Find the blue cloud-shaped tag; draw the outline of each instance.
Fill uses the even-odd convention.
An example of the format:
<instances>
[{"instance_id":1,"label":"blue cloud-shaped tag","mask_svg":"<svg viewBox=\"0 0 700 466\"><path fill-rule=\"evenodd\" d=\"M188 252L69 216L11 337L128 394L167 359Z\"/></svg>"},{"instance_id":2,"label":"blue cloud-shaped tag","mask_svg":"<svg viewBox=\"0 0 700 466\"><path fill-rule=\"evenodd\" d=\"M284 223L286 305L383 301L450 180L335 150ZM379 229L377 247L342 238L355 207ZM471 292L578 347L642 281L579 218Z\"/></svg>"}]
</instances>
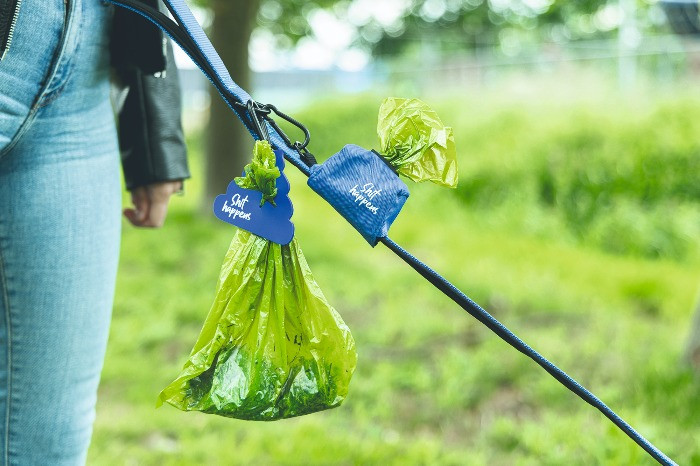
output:
<instances>
[{"instance_id":1,"label":"blue cloud-shaped tag","mask_svg":"<svg viewBox=\"0 0 700 466\"><path fill-rule=\"evenodd\" d=\"M293 207L289 197L290 185L288 180L284 173L284 157L281 151L275 150L276 164L281 174L276 181L277 193L275 200L276 207L267 201L261 208L262 192L241 188L232 180L228 186L227 193L217 196L213 205L213 210L216 216L221 220L248 231L278 244L285 245L291 241L294 235L294 226L290 219L293 213Z\"/></svg>"}]
</instances>

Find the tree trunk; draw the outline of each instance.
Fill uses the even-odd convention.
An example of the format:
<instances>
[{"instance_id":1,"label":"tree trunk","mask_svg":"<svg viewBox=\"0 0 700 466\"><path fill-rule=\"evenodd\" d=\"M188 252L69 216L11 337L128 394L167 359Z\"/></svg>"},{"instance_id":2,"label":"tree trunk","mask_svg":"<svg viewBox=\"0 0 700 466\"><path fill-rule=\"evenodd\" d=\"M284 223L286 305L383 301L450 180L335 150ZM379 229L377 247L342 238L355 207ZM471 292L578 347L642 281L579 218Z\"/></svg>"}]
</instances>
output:
<instances>
[{"instance_id":1,"label":"tree trunk","mask_svg":"<svg viewBox=\"0 0 700 466\"><path fill-rule=\"evenodd\" d=\"M686 349L686 353L685 355L688 362L696 372L700 373L700 302L699 302L695 312L695 314L692 325L689 340Z\"/></svg>"},{"instance_id":2,"label":"tree trunk","mask_svg":"<svg viewBox=\"0 0 700 466\"><path fill-rule=\"evenodd\" d=\"M205 206L209 210L216 195L226 192L227 185L235 177L240 176L244 165L251 159L252 149L252 140L249 133L233 112L223 101L214 87L210 88L211 101L209 119L206 135L206 165ZM248 91L250 82L250 72L248 62L248 44L254 26L260 0L211 0L210 5L214 16L210 36L213 43L236 83Z\"/></svg>"}]
</instances>

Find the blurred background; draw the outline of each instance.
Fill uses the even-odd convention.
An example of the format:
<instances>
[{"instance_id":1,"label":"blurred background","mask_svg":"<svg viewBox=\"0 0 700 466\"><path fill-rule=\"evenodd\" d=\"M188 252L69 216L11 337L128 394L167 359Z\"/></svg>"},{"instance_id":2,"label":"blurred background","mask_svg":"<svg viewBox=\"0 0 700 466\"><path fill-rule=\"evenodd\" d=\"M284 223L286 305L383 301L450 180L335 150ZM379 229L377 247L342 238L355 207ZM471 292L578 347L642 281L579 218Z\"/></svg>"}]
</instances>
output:
<instances>
[{"instance_id":1,"label":"blurred background","mask_svg":"<svg viewBox=\"0 0 700 466\"><path fill-rule=\"evenodd\" d=\"M235 79L259 101L273 104L305 123L312 133L311 149L321 162L348 142L377 149L376 110L384 96L417 97L429 103L455 131L460 167L460 186L454 190L411 183L412 196L390 232L394 239L446 276L531 345L576 378L680 464L700 465L700 314L696 309L700 288L700 44L698 1L605 0L201 0L193 6ZM379 245L374 250L305 184L304 176L289 168L297 236L318 283L354 333L360 358L347 401L338 409L294 419L260 424L154 407L158 392L179 374L212 302L218 271L234 231L211 215L208 205L250 158L252 143L241 125L186 56L178 55L185 108L184 117L193 173L184 197L174 198L166 226L157 232L124 228L118 288L90 458L90 464L653 464L643 452L595 410L579 400L528 359L510 348Z\"/></svg>"}]
</instances>

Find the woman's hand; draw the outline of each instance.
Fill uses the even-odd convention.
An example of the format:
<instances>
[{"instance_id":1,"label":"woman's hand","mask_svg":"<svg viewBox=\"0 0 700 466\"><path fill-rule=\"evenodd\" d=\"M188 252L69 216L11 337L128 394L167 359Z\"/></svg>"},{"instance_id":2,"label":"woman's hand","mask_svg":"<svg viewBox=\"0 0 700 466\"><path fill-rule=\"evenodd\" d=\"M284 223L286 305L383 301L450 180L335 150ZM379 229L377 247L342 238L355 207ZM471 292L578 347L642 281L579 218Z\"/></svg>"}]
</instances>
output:
<instances>
[{"instance_id":1,"label":"woman's hand","mask_svg":"<svg viewBox=\"0 0 700 466\"><path fill-rule=\"evenodd\" d=\"M131 192L134 208L126 208L123 212L124 216L129 220L131 224L137 227L160 228L163 224L166 217L169 199L171 195L181 190L182 186L182 181L166 181L135 188Z\"/></svg>"}]
</instances>

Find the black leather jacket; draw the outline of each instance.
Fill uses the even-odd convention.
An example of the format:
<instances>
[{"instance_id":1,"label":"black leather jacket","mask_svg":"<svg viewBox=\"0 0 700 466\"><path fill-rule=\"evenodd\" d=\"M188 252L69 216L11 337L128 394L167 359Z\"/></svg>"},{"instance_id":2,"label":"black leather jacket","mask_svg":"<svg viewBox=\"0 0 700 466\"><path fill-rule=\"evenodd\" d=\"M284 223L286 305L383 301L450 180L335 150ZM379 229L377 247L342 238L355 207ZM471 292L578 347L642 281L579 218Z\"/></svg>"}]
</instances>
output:
<instances>
[{"instance_id":1,"label":"black leather jacket","mask_svg":"<svg viewBox=\"0 0 700 466\"><path fill-rule=\"evenodd\" d=\"M122 98L121 107L118 112L119 141L124 175L128 190L160 181L183 180L190 177L187 161L186 149L181 123L181 97L179 79L175 65L171 43L157 27L138 15L123 8L115 8L110 54L117 81L126 86L126 96ZM159 0L140 0L157 8Z\"/></svg>"}]
</instances>

